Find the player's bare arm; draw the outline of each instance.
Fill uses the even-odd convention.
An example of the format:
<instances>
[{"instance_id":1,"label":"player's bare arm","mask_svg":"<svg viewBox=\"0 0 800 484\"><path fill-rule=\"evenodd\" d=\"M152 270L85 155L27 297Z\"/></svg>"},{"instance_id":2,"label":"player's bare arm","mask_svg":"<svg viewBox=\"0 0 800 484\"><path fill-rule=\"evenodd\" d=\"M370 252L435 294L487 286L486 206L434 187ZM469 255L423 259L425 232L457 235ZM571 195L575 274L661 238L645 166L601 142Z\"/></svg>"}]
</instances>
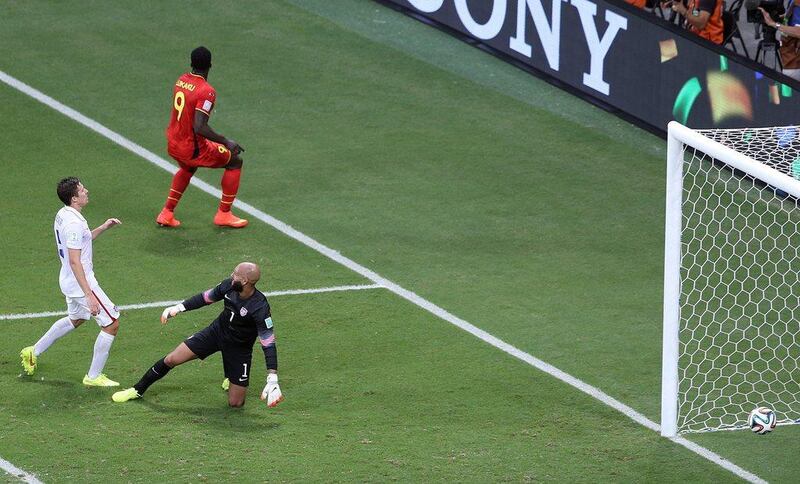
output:
<instances>
[{"instance_id":1,"label":"player's bare arm","mask_svg":"<svg viewBox=\"0 0 800 484\"><path fill-rule=\"evenodd\" d=\"M684 17L690 25L691 24L695 29L701 30L705 28L712 13L705 11L694 11L690 12L688 8L681 2L672 2L672 10Z\"/></svg>"},{"instance_id":2,"label":"player's bare arm","mask_svg":"<svg viewBox=\"0 0 800 484\"><path fill-rule=\"evenodd\" d=\"M90 311L93 316L99 314L100 309L99 302L92 291L90 286L86 278L84 268L81 259L81 250L69 248L68 251L69 263L75 278L87 299L88 306Z\"/></svg>"},{"instance_id":3,"label":"player's bare arm","mask_svg":"<svg viewBox=\"0 0 800 484\"><path fill-rule=\"evenodd\" d=\"M116 218L109 218L102 224L93 230L91 232L92 236L92 240L96 239L98 236L110 228L114 226L119 225L123 222Z\"/></svg>"},{"instance_id":4,"label":"player's bare arm","mask_svg":"<svg viewBox=\"0 0 800 484\"><path fill-rule=\"evenodd\" d=\"M766 25L775 29L786 35L793 37L800 38L800 26L795 26L785 25L777 21L773 20L769 13L768 13L761 7L757 8L760 10L762 14Z\"/></svg>"},{"instance_id":5,"label":"player's bare arm","mask_svg":"<svg viewBox=\"0 0 800 484\"><path fill-rule=\"evenodd\" d=\"M195 111L193 128L195 133L209 140L223 144L234 154L246 151L239 144L215 132L208 124L209 116L205 113L199 110Z\"/></svg>"}]
</instances>

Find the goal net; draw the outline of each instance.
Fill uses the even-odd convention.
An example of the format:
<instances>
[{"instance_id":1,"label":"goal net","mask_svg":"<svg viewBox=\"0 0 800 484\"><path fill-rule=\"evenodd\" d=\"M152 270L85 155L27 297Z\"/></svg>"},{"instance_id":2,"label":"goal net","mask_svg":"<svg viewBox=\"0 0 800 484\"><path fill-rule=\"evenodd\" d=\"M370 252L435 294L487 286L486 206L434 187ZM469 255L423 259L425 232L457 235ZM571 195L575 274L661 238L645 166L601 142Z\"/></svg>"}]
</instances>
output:
<instances>
[{"instance_id":1,"label":"goal net","mask_svg":"<svg viewBox=\"0 0 800 484\"><path fill-rule=\"evenodd\" d=\"M776 411L779 423L794 423L800 420L800 206L800 132L796 127L694 131L674 122L669 125L665 252L664 330L662 381L662 435L671 436L682 433L746 428L748 413L757 406L768 406Z\"/></svg>"}]
</instances>

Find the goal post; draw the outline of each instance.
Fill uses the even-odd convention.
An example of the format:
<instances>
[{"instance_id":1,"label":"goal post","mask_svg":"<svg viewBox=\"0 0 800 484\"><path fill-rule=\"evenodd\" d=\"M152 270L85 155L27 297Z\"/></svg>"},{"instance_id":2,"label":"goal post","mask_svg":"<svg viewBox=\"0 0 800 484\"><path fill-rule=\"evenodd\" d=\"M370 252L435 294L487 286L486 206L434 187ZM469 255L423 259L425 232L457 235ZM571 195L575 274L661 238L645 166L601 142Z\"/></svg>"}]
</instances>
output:
<instances>
[{"instance_id":1,"label":"goal post","mask_svg":"<svg viewBox=\"0 0 800 484\"><path fill-rule=\"evenodd\" d=\"M679 139L675 128L684 127L673 123L668 126L666 198L664 289L663 320L661 432L664 436L674 436L677 432L678 381L679 327L680 308L679 304L680 292L680 248L681 226L682 174L683 143Z\"/></svg>"},{"instance_id":2,"label":"goal post","mask_svg":"<svg viewBox=\"0 0 800 484\"><path fill-rule=\"evenodd\" d=\"M661 434L670 437L682 433L745 428L748 412L761 404L775 409L782 424L800 422L800 205L800 135L797 127L701 130L693 130L673 121L668 126L662 362Z\"/></svg>"}]
</instances>

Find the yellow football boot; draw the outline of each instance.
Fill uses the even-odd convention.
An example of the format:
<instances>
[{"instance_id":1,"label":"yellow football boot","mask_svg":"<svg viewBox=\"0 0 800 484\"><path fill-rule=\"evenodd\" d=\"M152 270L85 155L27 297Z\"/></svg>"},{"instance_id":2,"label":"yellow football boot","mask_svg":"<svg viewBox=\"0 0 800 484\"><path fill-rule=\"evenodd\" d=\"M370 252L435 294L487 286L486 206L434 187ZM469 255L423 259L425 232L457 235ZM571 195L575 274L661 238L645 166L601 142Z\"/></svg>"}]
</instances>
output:
<instances>
[{"instance_id":1,"label":"yellow football boot","mask_svg":"<svg viewBox=\"0 0 800 484\"><path fill-rule=\"evenodd\" d=\"M142 397L138 393L135 388L132 387L127 389L117 392L112 395L112 400L115 402L120 403L135 399Z\"/></svg>"},{"instance_id":2,"label":"yellow football boot","mask_svg":"<svg viewBox=\"0 0 800 484\"><path fill-rule=\"evenodd\" d=\"M20 353L22 367L25 374L30 376L34 374L36 369L37 362L37 358L34 353L34 346L29 346L22 349Z\"/></svg>"},{"instance_id":3,"label":"yellow football boot","mask_svg":"<svg viewBox=\"0 0 800 484\"><path fill-rule=\"evenodd\" d=\"M119 383L110 379L104 374L100 374L96 378L90 379L87 374L83 379L83 384L87 386L108 387L119 386Z\"/></svg>"}]
</instances>

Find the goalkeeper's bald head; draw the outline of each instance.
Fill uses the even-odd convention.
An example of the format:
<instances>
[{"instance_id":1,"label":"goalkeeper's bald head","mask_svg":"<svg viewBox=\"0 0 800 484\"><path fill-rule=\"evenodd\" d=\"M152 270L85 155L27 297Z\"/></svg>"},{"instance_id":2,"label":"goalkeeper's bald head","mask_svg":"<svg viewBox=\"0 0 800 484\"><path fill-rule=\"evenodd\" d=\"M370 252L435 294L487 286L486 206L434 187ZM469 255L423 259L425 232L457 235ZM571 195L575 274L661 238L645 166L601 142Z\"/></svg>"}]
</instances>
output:
<instances>
[{"instance_id":1,"label":"goalkeeper's bald head","mask_svg":"<svg viewBox=\"0 0 800 484\"><path fill-rule=\"evenodd\" d=\"M235 267L234 273L248 282L254 286L260 280L261 274L260 268L257 264L250 262L242 262Z\"/></svg>"}]
</instances>

